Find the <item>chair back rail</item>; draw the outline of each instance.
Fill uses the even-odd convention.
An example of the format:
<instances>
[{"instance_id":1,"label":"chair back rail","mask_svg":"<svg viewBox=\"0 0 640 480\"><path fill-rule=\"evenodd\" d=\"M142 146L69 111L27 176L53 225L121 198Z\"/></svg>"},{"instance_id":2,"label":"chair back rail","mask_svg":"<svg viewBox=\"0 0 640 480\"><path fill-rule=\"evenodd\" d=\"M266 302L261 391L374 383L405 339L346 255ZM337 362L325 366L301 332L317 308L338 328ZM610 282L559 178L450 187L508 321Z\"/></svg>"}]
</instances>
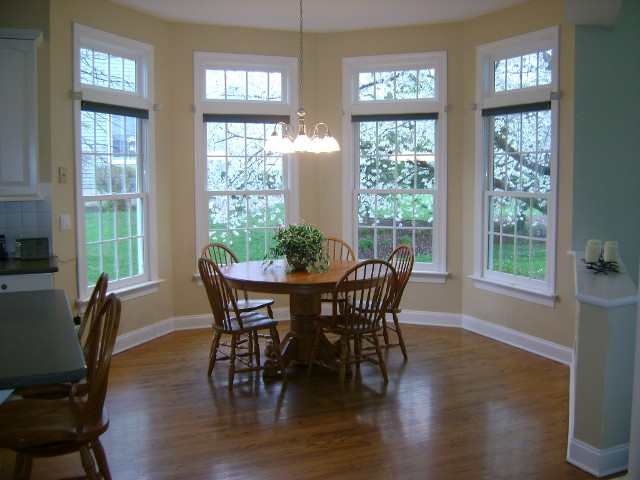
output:
<instances>
[{"instance_id":1,"label":"chair back rail","mask_svg":"<svg viewBox=\"0 0 640 480\"><path fill-rule=\"evenodd\" d=\"M236 320L242 330L243 327L241 315L237 306L235 294L232 289L228 284L215 261L205 257L201 257L198 261L198 267L207 295L214 318L214 322L217 327L227 331L232 330L232 320ZM231 310L228 306L232 306Z\"/></svg>"},{"instance_id":2,"label":"chair back rail","mask_svg":"<svg viewBox=\"0 0 640 480\"><path fill-rule=\"evenodd\" d=\"M414 263L414 250L409 244L401 244L392 252L388 260L389 263L391 263L395 270L397 275L397 283L392 304L390 306L391 309L398 309L405 288L411 275Z\"/></svg>"},{"instance_id":3,"label":"chair back rail","mask_svg":"<svg viewBox=\"0 0 640 480\"><path fill-rule=\"evenodd\" d=\"M352 261L356 259L355 254L352 248L343 240L337 237L327 237L325 248L328 254L330 259L344 260L348 260Z\"/></svg>"},{"instance_id":4,"label":"chair back rail","mask_svg":"<svg viewBox=\"0 0 640 480\"><path fill-rule=\"evenodd\" d=\"M374 329L379 327L386 309L390 307L397 281L397 276L393 267L389 262L382 260L368 260L359 263L347 271L336 285L333 294L333 304L332 309L334 325L339 325L343 328L350 330Z\"/></svg>"}]
</instances>

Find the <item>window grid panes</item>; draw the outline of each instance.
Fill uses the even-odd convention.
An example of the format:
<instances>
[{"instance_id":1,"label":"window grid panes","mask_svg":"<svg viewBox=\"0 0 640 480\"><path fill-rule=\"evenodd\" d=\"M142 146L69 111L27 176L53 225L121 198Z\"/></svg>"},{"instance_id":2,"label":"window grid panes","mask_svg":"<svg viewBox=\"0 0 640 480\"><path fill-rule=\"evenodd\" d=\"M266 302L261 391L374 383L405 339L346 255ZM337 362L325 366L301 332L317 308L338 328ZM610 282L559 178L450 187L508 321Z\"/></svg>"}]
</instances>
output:
<instances>
[{"instance_id":1,"label":"window grid panes","mask_svg":"<svg viewBox=\"0 0 640 480\"><path fill-rule=\"evenodd\" d=\"M81 84L106 88L112 90L133 93L137 92L137 62L133 59L111 54L109 53L88 48L80 48L80 80Z\"/></svg>"},{"instance_id":2,"label":"window grid panes","mask_svg":"<svg viewBox=\"0 0 640 480\"><path fill-rule=\"evenodd\" d=\"M358 165L358 177L356 189L357 210L357 255L359 259L378 258L386 259L397 245L407 243L414 247L417 262L429 263L433 262L435 182L436 120L400 120L356 123L359 143Z\"/></svg>"},{"instance_id":3,"label":"window grid panes","mask_svg":"<svg viewBox=\"0 0 640 480\"><path fill-rule=\"evenodd\" d=\"M276 71L256 71L240 70L206 69L205 74L205 99L210 100L226 100L268 102L283 102L283 73Z\"/></svg>"},{"instance_id":4,"label":"window grid panes","mask_svg":"<svg viewBox=\"0 0 640 480\"><path fill-rule=\"evenodd\" d=\"M436 97L436 82L435 69L421 69L399 70L362 72L358 73L358 100L363 102L376 101L392 101L403 100L432 99Z\"/></svg>"},{"instance_id":5,"label":"window grid panes","mask_svg":"<svg viewBox=\"0 0 640 480\"><path fill-rule=\"evenodd\" d=\"M264 149L265 137L273 132L273 123L206 122L206 167L208 210L208 241L226 244L231 248L241 261L254 260L262 260L272 242L272 238L277 228L285 225L286 216L283 161L282 155L267 154Z\"/></svg>"},{"instance_id":6,"label":"window grid panes","mask_svg":"<svg viewBox=\"0 0 640 480\"><path fill-rule=\"evenodd\" d=\"M82 159L81 168L84 209L86 261L86 277L91 286L102 272L107 272L111 282L131 278L145 273L145 245L146 241L145 220L146 195L141 186L143 153L141 146L141 132L143 120L132 117L88 111L81 111L81 137Z\"/></svg>"},{"instance_id":7,"label":"window grid panes","mask_svg":"<svg viewBox=\"0 0 640 480\"><path fill-rule=\"evenodd\" d=\"M500 92L516 90L551 84L552 80L552 50L544 50L512 57L499 59L493 63L494 71L494 92Z\"/></svg>"},{"instance_id":8,"label":"window grid panes","mask_svg":"<svg viewBox=\"0 0 640 480\"><path fill-rule=\"evenodd\" d=\"M545 110L488 117L492 142L489 170L489 188L484 195L487 212L487 245L486 268L493 271L534 280L546 280L547 260L547 242L548 206L551 188L550 158L551 154L551 111Z\"/></svg>"}]
</instances>

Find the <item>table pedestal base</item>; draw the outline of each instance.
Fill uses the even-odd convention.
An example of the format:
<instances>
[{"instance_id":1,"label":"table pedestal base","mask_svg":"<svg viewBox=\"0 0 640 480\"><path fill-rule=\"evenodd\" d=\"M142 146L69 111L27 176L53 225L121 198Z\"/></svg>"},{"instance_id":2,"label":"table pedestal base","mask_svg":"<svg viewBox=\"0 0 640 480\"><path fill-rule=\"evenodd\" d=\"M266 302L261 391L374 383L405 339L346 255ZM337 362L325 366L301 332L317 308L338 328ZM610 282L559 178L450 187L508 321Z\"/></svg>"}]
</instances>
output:
<instances>
[{"instance_id":1,"label":"table pedestal base","mask_svg":"<svg viewBox=\"0 0 640 480\"><path fill-rule=\"evenodd\" d=\"M281 352L286 365L292 364L307 367L315 339L318 327L315 320L320 316L322 303L320 294L310 294L306 295L296 294L290 294L290 301L291 322L290 329L281 343ZM321 344L318 356L318 361L328 366L336 364L336 349L323 334L321 338Z\"/></svg>"}]
</instances>

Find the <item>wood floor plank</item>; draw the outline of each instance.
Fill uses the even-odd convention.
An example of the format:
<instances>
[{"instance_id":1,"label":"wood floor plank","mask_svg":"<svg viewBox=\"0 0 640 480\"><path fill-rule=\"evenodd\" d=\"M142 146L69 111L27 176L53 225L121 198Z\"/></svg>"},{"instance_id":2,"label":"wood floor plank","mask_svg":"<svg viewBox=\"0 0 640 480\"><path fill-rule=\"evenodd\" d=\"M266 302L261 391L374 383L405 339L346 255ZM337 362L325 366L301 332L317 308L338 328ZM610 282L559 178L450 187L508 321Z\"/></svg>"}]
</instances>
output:
<instances>
[{"instance_id":1,"label":"wood floor plank","mask_svg":"<svg viewBox=\"0 0 640 480\"><path fill-rule=\"evenodd\" d=\"M569 369L563 365L460 329L404 325L409 361L404 363L399 348L386 353L390 383L384 384L378 367L366 364L350 378L341 392L336 373L316 368L312 377L306 377L306 369L290 367L288 384L254 374L237 374L233 392L228 392L226 363L216 366L211 380L206 377L210 330L178 331L117 355L113 359L107 402L112 424L102 438L114 480L167 479L423 479L531 479L578 480L595 478L565 461L567 440ZM78 457L72 456L35 460L33 478L45 480L82 474ZM10 478L14 454L0 449L0 478Z\"/></svg>"}]
</instances>

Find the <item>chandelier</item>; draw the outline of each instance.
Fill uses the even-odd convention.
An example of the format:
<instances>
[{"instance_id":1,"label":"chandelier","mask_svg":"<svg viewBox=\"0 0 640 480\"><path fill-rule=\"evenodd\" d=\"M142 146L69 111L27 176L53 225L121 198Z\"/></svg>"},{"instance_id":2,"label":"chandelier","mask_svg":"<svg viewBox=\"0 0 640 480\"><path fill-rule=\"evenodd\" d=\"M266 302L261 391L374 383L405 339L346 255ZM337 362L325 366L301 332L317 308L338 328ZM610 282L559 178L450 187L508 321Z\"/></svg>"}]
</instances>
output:
<instances>
[{"instance_id":1,"label":"chandelier","mask_svg":"<svg viewBox=\"0 0 640 480\"><path fill-rule=\"evenodd\" d=\"M303 77L304 73L303 66L303 0L300 0L300 28L299 32L300 54L298 60L299 81L298 85L299 91L297 136L295 135L296 129L291 124L287 124L280 122L275 125L272 133L267 140L265 144L265 150L277 153L309 152L318 153L327 153L341 150L338 143L331 135L328 126L323 122L316 124L311 132L311 137L307 132L307 127L305 123L305 118L306 113L303 107ZM281 126L281 134L276 130Z\"/></svg>"}]
</instances>

